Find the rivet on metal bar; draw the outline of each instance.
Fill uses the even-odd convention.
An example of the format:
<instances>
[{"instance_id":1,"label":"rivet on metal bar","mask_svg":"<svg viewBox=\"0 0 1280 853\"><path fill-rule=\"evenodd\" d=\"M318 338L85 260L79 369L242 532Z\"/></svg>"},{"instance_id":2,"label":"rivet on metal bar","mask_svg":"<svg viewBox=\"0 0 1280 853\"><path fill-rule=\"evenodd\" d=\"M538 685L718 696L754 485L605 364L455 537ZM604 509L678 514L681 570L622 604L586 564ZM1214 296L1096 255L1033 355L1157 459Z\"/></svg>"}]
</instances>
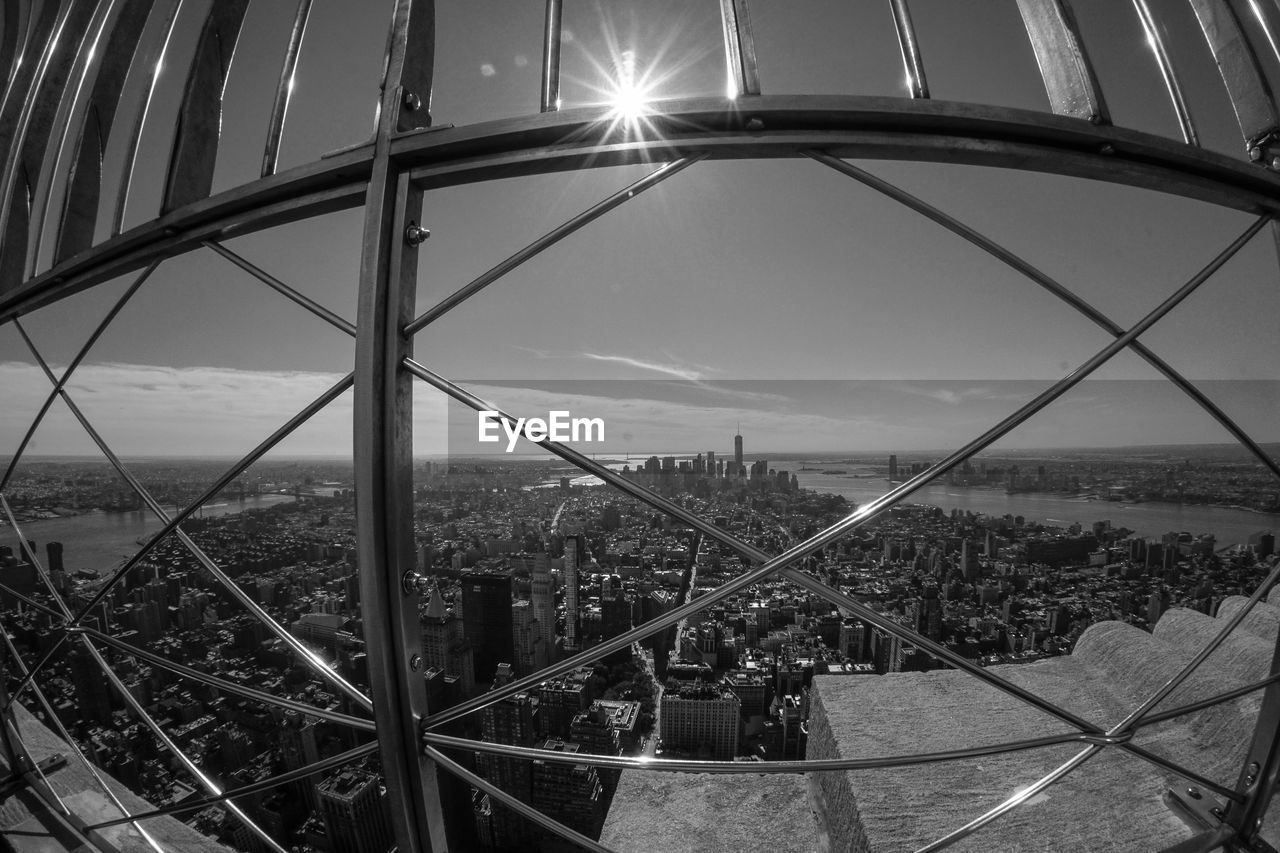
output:
<instances>
[{"instance_id":1,"label":"rivet on metal bar","mask_svg":"<svg viewBox=\"0 0 1280 853\"><path fill-rule=\"evenodd\" d=\"M415 223L411 222L405 231L405 240L408 245L416 247L424 242L430 237L430 230L420 226Z\"/></svg>"}]
</instances>

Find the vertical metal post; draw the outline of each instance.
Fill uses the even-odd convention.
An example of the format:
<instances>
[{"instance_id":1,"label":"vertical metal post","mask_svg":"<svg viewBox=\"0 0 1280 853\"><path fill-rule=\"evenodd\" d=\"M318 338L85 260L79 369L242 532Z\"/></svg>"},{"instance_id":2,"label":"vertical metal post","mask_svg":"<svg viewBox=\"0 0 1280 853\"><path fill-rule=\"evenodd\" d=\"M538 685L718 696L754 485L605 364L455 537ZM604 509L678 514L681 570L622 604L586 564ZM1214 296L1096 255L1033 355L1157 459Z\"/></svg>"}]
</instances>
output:
<instances>
[{"instance_id":1,"label":"vertical metal post","mask_svg":"<svg viewBox=\"0 0 1280 853\"><path fill-rule=\"evenodd\" d=\"M753 32L750 20L747 0L721 0L720 7L728 70L728 94L731 98L761 94Z\"/></svg>"},{"instance_id":2,"label":"vertical metal post","mask_svg":"<svg viewBox=\"0 0 1280 853\"><path fill-rule=\"evenodd\" d=\"M546 0L546 11L544 29L544 46L542 76L541 105L541 112L558 111L560 107L560 77L562 34L562 8L563 0Z\"/></svg>"},{"instance_id":3,"label":"vertical metal post","mask_svg":"<svg viewBox=\"0 0 1280 853\"><path fill-rule=\"evenodd\" d=\"M1234 828L1238 837L1247 846L1259 833L1280 773L1280 684L1272 684L1266 688L1257 719L1252 742L1235 789L1248 798L1242 803L1232 803L1228 805L1223 822ZM1271 676L1280 673L1280 636L1278 636L1270 670Z\"/></svg>"},{"instance_id":4,"label":"vertical metal post","mask_svg":"<svg viewBox=\"0 0 1280 853\"><path fill-rule=\"evenodd\" d=\"M391 157L391 139L398 130L420 123L430 96L430 68L414 67L432 48L414 43L413 32L431 32L432 5L418 0L398 0L392 26L365 212L356 347L354 416L358 569L363 619L382 768L388 790L394 836L400 853L444 853L448 848L434 762L424 756L419 745L419 723L427 713L416 590L406 590L400 578L413 568L412 485L412 377L399 366L411 352L411 341L400 332L413 316L419 241L408 238L409 228L419 220L423 194L412 186L408 175Z\"/></svg>"},{"instance_id":5,"label":"vertical metal post","mask_svg":"<svg viewBox=\"0 0 1280 853\"><path fill-rule=\"evenodd\" d=\"M925 99L930 98L918 41L908 5L906 0L890 0L890 6L903 59L906 80L912 99Z\"/></svg>"}]
</instances>

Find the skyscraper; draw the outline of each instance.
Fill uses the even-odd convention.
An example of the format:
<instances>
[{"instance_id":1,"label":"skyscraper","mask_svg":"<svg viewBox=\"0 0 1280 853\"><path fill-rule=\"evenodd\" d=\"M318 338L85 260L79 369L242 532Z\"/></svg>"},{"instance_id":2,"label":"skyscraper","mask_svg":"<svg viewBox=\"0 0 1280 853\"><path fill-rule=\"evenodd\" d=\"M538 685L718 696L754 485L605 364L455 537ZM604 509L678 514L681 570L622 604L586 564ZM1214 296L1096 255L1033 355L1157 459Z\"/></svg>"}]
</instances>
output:
<instances>
[{"instance_id":1,"label":"skyscraper","mask_svg":"<svg viewBox=\"0 0 1280 853\"><path fill-rule=\"evenodd\" d=\"M549 559L545 552L539 552L535 557L531 571L531 602L533 610L532 616L536 621L537 631L543 644L548 663L555 659L555 603Z\"/></svg>"},{"instance_id":2,"label":"skyscraper","mask_svg":"<svg viewBox=\"0 0 1280 853\"><path fill-rule=\"evenodd\" d=\"M897 455L889 455L889 469L888 478L889 482L895 482L898 480L897 461Z\"/></svg>"},{"instance_id":3,"label":"skyscraper","mask_svg":"<svg viewBox=\"0 0 1280 853\"><path fill-rule=\"evenodd\" d=\"M743 456L743 438L741 434L736 434L734 439L735 445L734 470L733 477L742 477L745 471Z\"/></svg>"},{"instance_id":4,"label":"skyscraper","mask_svg":"<svg viewBox=\"0 0 1280 853\"><path fill-rule=\"evenodd\" d=\"M392 845L392 836L383 789L376 775L363 770L348 769L327 778L318 787L317 792L332 853L385 853Z\"/></svg>"},{"instance_id":5,"label":"skyscraper","mask_svg":"<svg viewBox=\"0 0 1280 853\"><path fill-rule=\"evenodd\" d=\"M449 615L445 608L443 597L436 588L431 595L426 616L422 619L423 654L426 667L437 667L447 675L459 678L459 690L464 697L469 696L474 692L476 681L473 649L465 636L462 621Z\"/></svg>"},{"instance_id":6,"label":"skyscraper","mask_svg":"<svg viewBox=\"0 0 1280 853\"><path fill-rule=\"evenodd\" d=\"M583 543L581 535L576 534L566 537L564 545L565 623L565 650L575 650L579 647L578 624L578 570L581 563Z\"/></svg>"},{"instance_id":7,"label":"skyscraper","mask_svg":"<svg viewBox=\"0 0 1280 853\"><path fill-rule=\"evenodd\" d=\"M476 681L481 685L491 682L498 664L511 661L514 654L514 642L512 626L512 581L509 575L466 572L462 577L463 620L464 634L473 649Z\"/></svg>"}]
</instances>

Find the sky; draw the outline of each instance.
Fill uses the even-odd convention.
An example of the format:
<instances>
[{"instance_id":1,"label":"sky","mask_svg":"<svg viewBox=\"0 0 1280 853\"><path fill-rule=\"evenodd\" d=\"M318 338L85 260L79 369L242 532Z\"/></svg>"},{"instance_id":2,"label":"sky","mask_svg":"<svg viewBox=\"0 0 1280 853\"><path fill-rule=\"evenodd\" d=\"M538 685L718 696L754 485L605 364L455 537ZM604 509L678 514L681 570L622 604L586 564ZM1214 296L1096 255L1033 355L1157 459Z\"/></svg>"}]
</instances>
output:
<instances>
[{"instance_id":1,"label":"sky","mask_svg":"<svg viewBox=\"0 0 1280 853\"><path fill-rule=\"evenodd\" d=\"M416 358L516 414L543 416L554 408L607 419L614 451L728 449L736 422L759 450L904 450L956 447L1107 344L1108 336L1020 276L927 221L815 162L701 162L627 203L500 280L417 335ZM95 347L69 390L117 451L126 455L229 455L246 450L352 367L352 342L204 249L164 262ZM1028 258L1124 326L1131 325L1212 258L1252 221L1248 215L1156 192L994 168L882 161L858 164L939 206ZM1194 380L1261 441L1280 440L1274 387L1280 361L1272 332L1280 304L1275 239L1266 230L1143 341ZM421 220L433 234L419 252L418 308L424 309L560 223L650 171L626 166L431 190ZM618 54L630 50L655 99L722 94L725 76L716 2L566 3L563 106L602 103ZM887 3L754 0L751 9L764 93L902 95L903 74ZM301 57L280 162L286 168L369 138L390 1L315 3ZM542 2L440 3L433 123L458 126L535 112L540 85ZM1047 110L1046 97L1014 1L912 0L932 97ZM1136 357L1124 354L1000 445L1019 447L1221 442L1230 438ZM350 320L355 319L362 214L357 209L236 239L227 245ZM255 178L292 3L252 3L228 82L215 192ZM1178 131L1154 63L1144 49L1131 3L1077 0L1074 5L1116 124L1173 137ZM1217 72L1186 4L1160 5L1204 146L1238 157L1243 148ZM13 451L49 386L11 326L0 327L0 457ZM62 366L128 283L122 278L22 319L46 358ZM154 216L184 68L165 68L146 128L126 225ZM280 449L302 455L350 452L350 393ZM446 406L438 392L418 386L414 450L434 454L449 446ZM59 404L36 436L33 454L96 453ZM188 0L178 21L174 52L193 43L207 0ZM118 138L105 152L108 175L123 155ZM136 106L138 80L129 80L123 111Z\"/></svg>"}]
</instances>

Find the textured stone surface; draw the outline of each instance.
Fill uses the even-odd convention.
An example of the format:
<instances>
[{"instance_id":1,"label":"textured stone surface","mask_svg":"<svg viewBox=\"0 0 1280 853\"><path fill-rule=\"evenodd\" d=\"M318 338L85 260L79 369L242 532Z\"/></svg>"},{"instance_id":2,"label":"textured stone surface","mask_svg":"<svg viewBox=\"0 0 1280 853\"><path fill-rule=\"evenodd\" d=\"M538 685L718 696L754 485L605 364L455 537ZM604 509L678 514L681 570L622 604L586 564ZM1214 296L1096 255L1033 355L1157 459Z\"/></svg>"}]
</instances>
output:
<instances>
[{"instance_id":1,"label":"textured stone surface","mask_svg":"<svg viewBox=\"0 0 1280 853\"><path fill-rule=\"evenodd\" d=\"M959 672L942 671L853 680L816 676L809 757L866 757L938 751L1064 732L1064 724ZM1083 747L1068 745L999 756L894 769L821 774L837 850L884 851L918 848L957 829L1062 763ZM1186 786L1178 778L1115 748L1107 748L1061 781L954 847L960 850L1151 850L1175 843L1191 835L1162 802L1162 796L1171 785ZM1157 689L1216 634L1223 622L1177 609L1166 615L1154 636L1118 622L1095 625L1081 638L1074 655L1029 665L993 667L989 670L1099 725L1115 724ZM1226 784L1234 784L1253 726L1258 698L1250 697L1141 730L1133 742ZM1216 694L1265 673L1270 659L1270 643L1253 636L1234 636L1160 707L1169 708Z\"/></svg>"},{"instance_id":2,"label":"textured stone surface","mask_svg":"<svg viewBox=\"0 0 1280 853\"><path fill-rule=\"evenodd\" d=\"M722 775L624 771L600 840L606 846L621 853L702 853L706 851L816 851L824 849L805 777L794 775Z\"/></svg>"},{"instance_id":3,"label":"textured stone surface","mask_svg":"<svg viewBox=\"0 0 1280 853\"><path fill-rule=\"evenodd\" d=\"M67 757L67 764L48 775L49 783L75 815L89 823L119 816L119 812L107 799L91 775L73 755L66 744L20 705L15 705L17 722L24 741L33 759L37 762L57 753ZM187 853L231 853L230 849L198 833L174 818L163 817L145 821L144 826L163 850ZM28 796L10 797L0 809L0 832L7 840L22 839L20 850L65 850L57 841L43 847L40 836L19 835L27 831L37 831L40 823L36 818L24 818L23 812L38 810L24 804L36 803ZM107 841L123 853L153 853L153 848L145 842L134 828L124 825L102 831ZM132 813L148 811L155 807L103 773L115 793ZM0 766L7 770L2 752Z\"/></svg>"},{"instance_id":4,"label":"textured stone surface","mask_svg":"<svg viewBox=\"0 0 1280 853\"><path fill-rule=\"evenodd\" d=\"M1265 640L1275 637L1280 625L1280 609L1274 605L1261 602L1253 607L1239 625L1236 631L1242 631ZM1229 596L1219 605L1218 619L1231 619L1249 600L1243 596Z\"/></svg>"}]
</instances>

